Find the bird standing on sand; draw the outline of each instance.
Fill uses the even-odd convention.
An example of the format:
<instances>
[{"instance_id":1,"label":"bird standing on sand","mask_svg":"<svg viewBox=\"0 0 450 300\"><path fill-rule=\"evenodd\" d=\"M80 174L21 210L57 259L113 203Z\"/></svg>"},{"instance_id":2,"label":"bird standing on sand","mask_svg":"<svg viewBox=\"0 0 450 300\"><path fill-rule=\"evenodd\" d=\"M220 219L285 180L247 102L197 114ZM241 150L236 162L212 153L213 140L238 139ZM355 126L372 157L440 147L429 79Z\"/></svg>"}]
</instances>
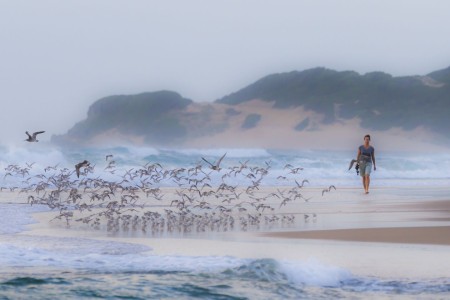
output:
<instances>
[{"instance_id":1,"label":"bird standing on sand","mask_svg":"<svg viewBox=\"0 0 450 300\"><path fill-rule=\"evenodd\" d=\"M80 173L80 169L83 167L86 167L90 165L90 163L86 160L84 160L84 161L77 164L75 166L77 177L79 178Z\"/></svg>"},{"instance_id":2,"label":"bird standing on sand","mask_svg":"<svg viewBox=\"0 0 450 300\"><path fill-rule=\"evenodd\" d=\"M227 153L225 153L218 161L213 164L208 161L204 158L202 157L203 160L209 164L212 170L216 170L219 171L220 169L220 164L223 159Z\"/></svg>"},{"instance_id":3,"label":"bird standing on sand","mask_svg":"<svg viewBox=\"0 0 450 300\"><path fill-rule=\"evenodd\" d=\"M24 132L26 133L28 137L25 141L32 142L38 142L37 138L36 140L37 135L46 132L44 131L40 131L34 132L31 136L28 131Z\"/></svg>"}]
</instances>

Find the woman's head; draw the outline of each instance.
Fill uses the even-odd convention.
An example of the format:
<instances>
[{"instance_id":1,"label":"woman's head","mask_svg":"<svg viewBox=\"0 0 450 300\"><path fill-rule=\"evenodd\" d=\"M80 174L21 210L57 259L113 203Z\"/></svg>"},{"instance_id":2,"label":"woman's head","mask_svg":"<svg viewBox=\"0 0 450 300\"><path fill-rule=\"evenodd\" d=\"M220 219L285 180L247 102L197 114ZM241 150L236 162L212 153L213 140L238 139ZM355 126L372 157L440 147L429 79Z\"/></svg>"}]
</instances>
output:
<instances>
[{"instance_id":1,"label":"woman's head","mask_svg":"<svg viewBox=\"0 0 450 300\"><path fill-rule=\"evenodd\" d=\"M371 139L370 135L368 134L364 136L364 140L365 142L369 142Z\"/></svg>"}]
</instances>

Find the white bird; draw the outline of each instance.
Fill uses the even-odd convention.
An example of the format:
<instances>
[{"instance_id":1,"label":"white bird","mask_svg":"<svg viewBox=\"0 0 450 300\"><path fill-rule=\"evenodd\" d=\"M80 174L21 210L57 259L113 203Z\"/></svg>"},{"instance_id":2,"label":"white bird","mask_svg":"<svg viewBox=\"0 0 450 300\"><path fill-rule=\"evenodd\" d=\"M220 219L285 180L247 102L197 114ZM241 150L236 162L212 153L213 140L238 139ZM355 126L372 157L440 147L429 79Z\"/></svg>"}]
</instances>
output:
<instances>
[{"instance_id":1,"label":"white bird","mask_svg":"<svg viewBox=\"0 0 450 300\"><path fill-rule=\"evenodd\" d=\"M34 132L31 136L28 131L24 132L26 133L28 137L25 141L32 142L38 142L37 138L36 140L37 135L46 132L44 131L40 131Z\"/></svg>"}]
</instances>

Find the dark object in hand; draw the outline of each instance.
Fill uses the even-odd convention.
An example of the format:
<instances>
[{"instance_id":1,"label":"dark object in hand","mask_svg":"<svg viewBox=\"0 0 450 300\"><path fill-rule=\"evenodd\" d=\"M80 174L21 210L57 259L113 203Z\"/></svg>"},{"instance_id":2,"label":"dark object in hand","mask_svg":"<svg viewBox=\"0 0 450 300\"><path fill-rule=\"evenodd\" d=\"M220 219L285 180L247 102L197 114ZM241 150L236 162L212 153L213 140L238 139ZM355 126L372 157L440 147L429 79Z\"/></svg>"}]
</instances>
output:
<instances>
[{"instance_id":1,"label":"dark object in hand","mask_svg":"<svg viewBox=\"0 0 450 300\"><path fill-rule=\"evenodd\" d=\"M359 164L356 164L355 169L358 176L359 174Z\"/></svg>"}]
</instances>

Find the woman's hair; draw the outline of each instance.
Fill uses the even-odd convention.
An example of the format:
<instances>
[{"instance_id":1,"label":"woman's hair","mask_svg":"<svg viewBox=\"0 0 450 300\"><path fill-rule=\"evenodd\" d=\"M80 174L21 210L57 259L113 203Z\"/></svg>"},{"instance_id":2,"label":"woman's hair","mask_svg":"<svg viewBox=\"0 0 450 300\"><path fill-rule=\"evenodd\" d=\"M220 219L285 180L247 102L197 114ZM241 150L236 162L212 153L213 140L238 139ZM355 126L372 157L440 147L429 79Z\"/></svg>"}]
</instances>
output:
<instances>
[{"instance_id":1,"label":"woman's hair","mask_svg":"<svg viewBox=\"0 0 450 300\"><path fill-rule=\"evenodd\" d=\"M365 140L366 136L369 140L370 142L371 138L369 134L366 135L364 137Z\"/></svg>"}]
</instances>

